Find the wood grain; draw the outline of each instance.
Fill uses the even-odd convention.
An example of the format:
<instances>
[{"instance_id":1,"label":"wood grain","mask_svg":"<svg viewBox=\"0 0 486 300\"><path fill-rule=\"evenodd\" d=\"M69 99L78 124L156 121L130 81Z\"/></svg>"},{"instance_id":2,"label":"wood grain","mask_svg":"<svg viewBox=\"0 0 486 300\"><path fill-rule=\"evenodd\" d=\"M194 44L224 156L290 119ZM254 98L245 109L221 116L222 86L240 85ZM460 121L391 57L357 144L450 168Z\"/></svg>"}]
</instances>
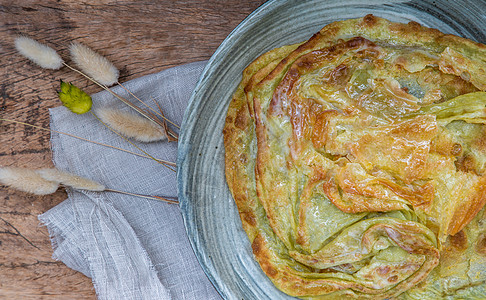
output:
<instances>
[{"instance_id":1,"label":"wood grain","mask_svg":"<svg viewBox=\"0 0 486 300\"><path fill-rule=\"evenodd\" d=\"M56 94L60 79L71 82L91 93L99 91L97 87L65 68L57 71L42 70L16 53L12 40L18 35L25 35L51 45L64 58L68 58L68 48L71 41L78 41L84 43L109 58L120 70L120 81L122 82L181 64L208 59L227 35L250 13L265 1L247 0L206 1L188 0L97 1L51 0L0 0L0 117L48 127L49 122L48 109L59 105ZM83 275L52 259L52 250L47 230L38 223L37 216L64 200L67 195L61 190L50 196L32 196L0 186L0 299L91 299L96 297L91 280ZM0 166L37 167L52 167L48 132L6 122L0 122Z\"/></svg>"}]
</instances>

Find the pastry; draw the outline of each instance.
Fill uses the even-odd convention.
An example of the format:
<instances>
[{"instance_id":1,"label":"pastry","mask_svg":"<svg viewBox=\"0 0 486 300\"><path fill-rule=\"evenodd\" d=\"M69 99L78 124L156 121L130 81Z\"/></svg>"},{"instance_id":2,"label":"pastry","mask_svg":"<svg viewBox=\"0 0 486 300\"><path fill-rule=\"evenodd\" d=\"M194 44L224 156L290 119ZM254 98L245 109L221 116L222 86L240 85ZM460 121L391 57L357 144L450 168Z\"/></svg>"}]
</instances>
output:
<instances>
[{"instance_id":1,"label":"pastry","mask_svg":"<svg viewBox=\"0 0 486 300\"><path fill-rule=\"evenodd\" d=\"M371 15L362 18L340 21L328 25L303 43L281 47L261 55L246 68L228 109L224 132L226 178L257 261L275 286L291 296L313 299L428 299L453 298L486 299L486 222L483 217L486 200L486 46L460 37L445 34L412 22L406 24L396 23Z\"/></svg>"}]
</instances>

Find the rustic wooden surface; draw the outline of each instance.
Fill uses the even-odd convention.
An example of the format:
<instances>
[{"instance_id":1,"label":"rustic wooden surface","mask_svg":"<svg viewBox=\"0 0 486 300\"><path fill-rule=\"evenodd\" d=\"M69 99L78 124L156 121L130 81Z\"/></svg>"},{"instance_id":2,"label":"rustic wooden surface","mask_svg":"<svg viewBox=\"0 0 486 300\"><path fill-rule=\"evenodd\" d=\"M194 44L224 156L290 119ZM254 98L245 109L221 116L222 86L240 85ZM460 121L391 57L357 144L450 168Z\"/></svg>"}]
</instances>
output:
<instances>
[{"instance_id":1,"label":"rustic wooden surface","mask_svg":"<svg viewBox=\"0 0 486 300\"><path fill-rule=\"evenodd\" d=\"M48 108L59 106L56 93L60 79L69 81L91 93L99 91L97 87L65 68L58 71L47 71L36 67L26 59L17 54L13 46L13 38L21 33L53 46L64 58L68 58L68 46L71 41L81 41L107 57L120 69L122 82L181 64L208 59L230 31L250 13L264 2L263 0L151 0L129 1L101 0L97 1L73 0L0 0L0 117L12 119L47 127L49 123ZM67 195L62 190L51 196L32 196L0 186L0 299L92 299L96 296L90 279L51 258L52 250L46 228L40 225L37 216L64 200ZM0 121L0 166L35 167L52 167L48 132Z\"/></svg>"}]
</instances>

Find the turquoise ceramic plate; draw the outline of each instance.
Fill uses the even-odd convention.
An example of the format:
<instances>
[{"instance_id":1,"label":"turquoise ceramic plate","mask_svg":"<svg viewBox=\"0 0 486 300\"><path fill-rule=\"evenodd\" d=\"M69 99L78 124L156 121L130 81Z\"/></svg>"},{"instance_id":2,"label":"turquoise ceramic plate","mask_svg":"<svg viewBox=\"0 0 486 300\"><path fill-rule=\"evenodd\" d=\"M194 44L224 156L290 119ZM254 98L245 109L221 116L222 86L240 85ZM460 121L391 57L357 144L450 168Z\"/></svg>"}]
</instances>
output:
<instances>
[{"instance_id":1,"label":"turquoise ceramic plate","mask_svg":"<svg viewBox=\"0 0 486 300\"><path fill-rule=\"evenodd\" d=\"M253 258L250 245L241 224L237 210L226 184L224 174L224 152L222 130L228 105L232 94L241 79L241 72L255 58L272 48L305 40L328 23L343 19L361 17L369 13L395 21L402 22L415 21L427 26L482 42L486 42L486 0L440 0L414 1L356 0L338 1L332 0L296 1L274 0L266 3L244 20L224 41L210 60L203 73L185 113L179 145L178 160L178 187L180 204L188 235L200 264L220 294L227 299L284 299L288 297L277 290L264 274Z\"/></svg>"}]
</instances>

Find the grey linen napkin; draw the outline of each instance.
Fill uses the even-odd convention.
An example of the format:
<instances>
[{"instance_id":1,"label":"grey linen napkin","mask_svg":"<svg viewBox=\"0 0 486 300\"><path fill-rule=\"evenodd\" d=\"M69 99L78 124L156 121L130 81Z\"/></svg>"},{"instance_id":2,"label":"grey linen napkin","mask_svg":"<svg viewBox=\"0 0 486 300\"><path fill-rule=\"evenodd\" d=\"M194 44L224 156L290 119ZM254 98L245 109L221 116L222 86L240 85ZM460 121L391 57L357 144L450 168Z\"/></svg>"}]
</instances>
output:
<instances>
[{"instance_id":1,"label":"grey linen napkin","mask_svg":"<svg viewBox=\"0 0 486 300\"><path fill-rule=\"evenodd\" d=\"M54 250L53 258L64 262L69 267L91 277L99 299L220 299L196 260L185 231L178 205L112 193L79 192L68 189L68 199L40 216L40 221L48 227ZM142 194L177 197L176 174L152 160L76 139L65 135L53 133L51 139L54 164L60 169L95 180L110 188ZM148 104L152 105L155 98L169 119L180 124L188 101L206 62L197 62L173 68L127 82L126 86ZM62 106L50 110L51 129L72 134L100 142L137 152L132 146L102 125L91 114L75 115ZM177 155L177 143L164 141L150 144L139 144L146 151L157 158L175 162ZM131 110L105 91L93 95L93 110L101 106L118 107L127 110ZM113 89L119 94L129 97L120 87Z\"/></svg>"}]
</instances>

